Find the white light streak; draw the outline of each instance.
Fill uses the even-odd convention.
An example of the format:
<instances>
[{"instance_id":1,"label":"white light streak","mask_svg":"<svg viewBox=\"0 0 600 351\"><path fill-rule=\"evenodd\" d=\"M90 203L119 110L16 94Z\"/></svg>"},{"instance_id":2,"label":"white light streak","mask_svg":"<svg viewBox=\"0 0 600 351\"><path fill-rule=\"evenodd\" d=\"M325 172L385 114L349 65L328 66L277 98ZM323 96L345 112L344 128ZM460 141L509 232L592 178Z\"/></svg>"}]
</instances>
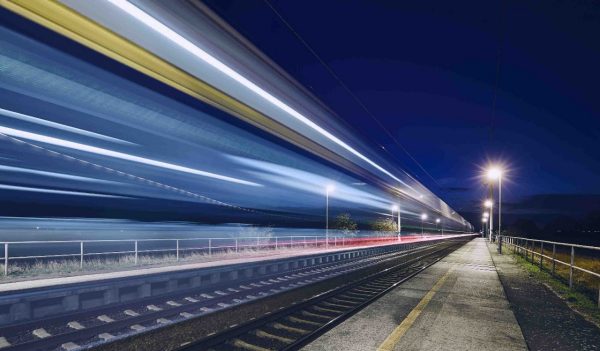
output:
<instances>
[{"instance_id":1,"label":"white light streak","mask_svg":"<svg viewBox=\"0 0 600 351\"><path fill-rule=\"evenodd\" d=\"M0 189L20 191L33 192L47 193L52 194L69 195L82 196L96 197L111 198L131 198L131 197L112 195L103 194L86 192L74 191L62 190L42 188L32 187L16 186L4 184L0 184Z\"/></svg>"},{"instance_id":2,"label":"white light streak","mask_svg":"<svg viewBox=\"0 0 600 351\"><path fill-rule=\"evenodd\" d=\"M103 140L120 143L121 144L138 145L133 143L116 138L100 134L77 128L54 122L12 111L0 108L0 114L12 118L41 125L82 135Z\"/></svg>"},{"instance_id":3,"label":"white light streak","mask_svg":"<svg viewBox=\"0 0 600 351\"><path fill-rule=\"evenodd\" d=\"M283 102L237 72L203 50L142 10L125 0L107 0L112 4L141 22L182 48L210 65L282 110L356 156L369 164L378 170L404 185L409 186L407 184L379 165L352 147Z\"/></svg>"},{"instance_id":4,"label":"white light streak","mask_svg":"<svg viewBox=\"0 0 600 351\"><path fill-rule=\"evenodd\" d=\"M16 172L32 174L63 179L79 181L96 183L111 184L121 184L123 183L101 179L79 176L69 174L45 171L37 170L34 169L17 167L4 165L0 165L0 171Z\"/></svg>"},{"instance_id":5,"label":"white light streak","mask_svg":"<svg viewBox=\"0 0 600 351\"><path fill-rule=\"evenodd\" d=\"M183 172L207 177L244 185L257 186L262 186L259 184L235 178L204 171L187 167L141 157L106 149L69 141L61 139L24 131L16 129L0 126L0 133L26 139L77 150L115 158L136 162L157 167Z\"/></svg>"}]
</instances>

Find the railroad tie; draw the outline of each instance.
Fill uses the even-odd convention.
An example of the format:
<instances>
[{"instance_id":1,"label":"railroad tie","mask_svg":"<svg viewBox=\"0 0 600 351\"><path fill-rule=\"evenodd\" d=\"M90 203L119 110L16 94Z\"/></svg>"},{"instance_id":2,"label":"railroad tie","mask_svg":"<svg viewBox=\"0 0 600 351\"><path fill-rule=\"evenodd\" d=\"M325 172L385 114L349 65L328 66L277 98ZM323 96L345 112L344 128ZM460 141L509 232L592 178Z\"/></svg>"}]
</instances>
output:
<instances>
[{"instance_id":1,"label":"railroad tie","mask_svg":"<svg viewBox=\"0 0 600 351\"><path fill-rule=\"evenodd\" d=\"M40 329L35 329L32 333L34 336L41 339L46 338L52 336L43 328L38 328Z\"/></svg>"},{"instance_id":2,"label":"railroad tie","mask_svg":"<svg viewBox=\"0 0 600 351\"><path fill-rule=\"evenodd\" d=\"M171 301L167 301L166 303L171 306L176 307L182 306L181 305L181 304L177 302L170 300Z\"/></svg>"},{"instance_id":3,"label":"railroad tie","mask_svg":"<svg viewBox=\"0 0 600 351\"><path fill-rule=\"evenodd\" d=\"M235 339L232 343L235 347L246 350L251 351L272 351L272 350L251 344L239 339Z\"/></svg>"},{"instance_id":4,"label":"railroad tie","mask_svg":"<svg viewBox=\"0 0 600 351\"><path fill-rule=\"evenodd\" d=\"M10 346L11 346L10 342L4 337L0 337L0 349L9 347Z\"/></svg>"},{"instance_id":5,"label":"railroad tie","mask_svg":"<svg viewBox=\"0 0 600 351\"><path fill-rule=\"evenodd\" d=\"M98 316L98 320L105 323L111 323L115 321L115 320L104 314L100 316Z\"/></svg>"},{"instance_id":6,"label":"railroad tie","mask_svg":"<svg viewBox=\"0 0 600 351\"><path fill-rule=\"evenodd\" d=\"M99 334L98 337L99 338L105 341L115 338L115 336L109 333L101 333L103 334Z\"/></svg>"},{"instance_id":7,"label":"railroad tie","mask_svg":"<svg viewBox=\"0 0 600 351\"><path fill-rule=\"evenodd\" d=\"M159 318L155 321L159 324L167 324L171 323L171 321L165 318Z\"/></svg>"},{"instance_id":8,"label":"railroad tie","mask_svg":"<svg viewBox=\"0 0 600 351\"><path fill-rule=\"evenodd\" d=\"M147 328L139 324L134 324L136 325L131 325L130 328L131 329L137 332L138 332L142 331L146 329Z\"/></svg>"},{"instance_id":9,"label":"railroad tie","mask_svg":"<svg viewBox=\"0 0 600 351\"><path fill-rule=\"evenodd\" d=\"M200 300L195 299L191 297L188 297L184 298L184 299L189 302L194 303L198 302Z\"/></svg>"},{"instance_id":10,"label":"railroad tie","mask_svg":"<svg viewBox=\"0 0 600 351\"><path fill-rule=\"evenodd\" d=\"M320 326L323 324L321 323L320 323L303 319L292 316L287 317L288 320L295 323L306 324L316 326Z\"/></svg>"},{"instance_id":11,"label":"railroad tie","mask_svg":"<svg viewBox=\"0 0 600 351\"><path fill-rule=\"evenodd\" d=\"M340 314L344 312L344 311L337 310L323 307L316 305L312 307L317 311L326 312L327 312L335 314Z\"/></svg>"},{"instance_id":12,"label":"railroad tie","mask_svg":"<svg viewBox=\"0 0 600 351\"><path fill-rule=\"evenodd\" d=\"M180 315L182 317L188 319L188 318L192 318L194 315L188 312L181 312Z\"/></svg>"},{"instance_id":13,"label":"railroad tie","mask_svg":"<svg viewBox=\"0 0 600 351\"><path fill-rule=\"evenodd\" d=\"M259 329L254 332L254 333L257 337L269 339L276 340L283 343L290 344L294 342L294 340L292 339L269 333Z\"/></svg>"},{"instance_id":14,"label":"railroad tie","mask_svg":"<svg viewBox=\"0 0 600 351\"><path fill-rule=\"evenodd\" d=\"M160 311L163 309L157 306L152 304L153 305L148 305L147 308L148 310L158 312L156 311Z\"/></svg>"},{"instance_id":15,"label":"railroad tie","mask_svg":"<svg viewBox=\"0 0 600 351\"><path fill-rule=\"evenodd\" d=\"M68 343L64 343L61 345L61 349L67 351L73 351L81 349L79 348L81 347L77 344L73 342L66 342Z\"/></svg>"},{"instance_id":16,"label":"railroad tie","mask_svg":"<svg viewBox=\"0 0 600 351\"><path fill-rule=\"evenodd\" d=\"M322 315L320 314L314 313L304 310L300 313L302 314L309 317L314 317L324 319L331 319L331 317L326 315Z\"/></svg>"},{"instance_id":17,"label":"railroad tie","mask_svg":"<svg viewBox=\"0 0 600 351\"><path fill-rule=\"evenodd\" d=\"M124 313L125 315L133 317L139 316L139 313L136 312L132 310L128 309L129 310L125 310Z\"/></svg>"},{"instance_id":18,"label":"railroad tie","mask_svg":"<svg viewBox=\"0 0 600 351\"><path fill-rule=\"evenodd\" d=\"M70 328L76 330L81 330L86 328L83 325L76 321L72 321L67 324L67 326Z\"/></svg>"},{"instance_id":19,"label":"railroad tie","mask_svg":"<svg viewBox=\"0 0 600 351\"><path fill-rule=\"evenodd\" d=\"M274 323L272 328L284 330L289 332L299 334L304 335L309 333L309 331L304 329L293 327L280 323Z\"/></svg>"}]
</instances>

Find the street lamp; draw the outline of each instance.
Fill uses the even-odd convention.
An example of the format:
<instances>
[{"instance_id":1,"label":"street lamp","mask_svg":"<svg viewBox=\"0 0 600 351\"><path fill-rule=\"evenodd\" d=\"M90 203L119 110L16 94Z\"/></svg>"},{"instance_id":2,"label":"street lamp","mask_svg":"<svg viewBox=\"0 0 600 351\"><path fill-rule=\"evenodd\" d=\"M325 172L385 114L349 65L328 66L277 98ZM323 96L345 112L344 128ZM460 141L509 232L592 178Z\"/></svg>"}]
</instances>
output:
<instances>
[{"instance_id":1,"label":"street lamp","mask_svg":"<svg viewBox=\"0 0 600 351\"><path fill-rule=\"evenodd\" d=\"M329 229L329 196L335 189L334 185L329 184L326 188L326 248L328 248L329 241L329 237L328 233Z\"/></svg>"},{"instance_id":2,"label":"street lamp","mask_svg":"<svg viewBox=\"0 0 600 351\"><path fill-rule=\"evenodd\" d=\"M495 166L488 169L487 174L487 178L491 181L499 180L498 181L498 198L499 202L498 217L498 234L501 235L501 215L502 193L502 179L503 171L500 167Z\"/></svg>"},{"instance_id":3,"label":"street lamp","mask_svg":"<svg viewBox=\"0 0 600 351\"><path fill-rule=\"evenodd\" d=\"M437 218L436 221L436 231L438 231L438 226L441 220L439 219L441 218Z\"/></svg>"},{"instance_id":4,"label":"street lamp","mask_svg":"<svg viewBox=\"0 0 600 351\"><path fill-rule=\"evenodd\" d=\"M487 208L489 208L489 225L488 229L489 237L489 241L492 241L493 220L493 201L489 199L484 201L484 206Z\"/></svg>"},{"instance_id":5,"label":"street lamp","mask_svg":"<svg viewBox=\"0 0 600 351\"><path fill-rule=\"evenodd\" d=\"M422 237L424 234L424 222L428 217L426 213L424 213L421 215L422 227Z\"/></svg>"},{"instance_id":6,"label":"street lamp","mask_svg":"<svg viewBox=\"0 0 600 351\"><path fill-rule=\"evenodd\" d=\"M394 211L397 211L398 218L397 219L397 233L398 241L402 240L401 239L401 215L400 210L398 205L394 204L392 207L392 219L393 221L393 217Z\"/></svg>"},{"instance_id":7,"label":"street lamp","mask_svg":"<svg viewBox=\"0 0 600 351\"><path fill-rule=\"evenodd\" d=\"M482 230L484 238L486 234L486 224L488 221L488 217L485 217L485 215L482 219Z\"/></svg>"}]
</instances>

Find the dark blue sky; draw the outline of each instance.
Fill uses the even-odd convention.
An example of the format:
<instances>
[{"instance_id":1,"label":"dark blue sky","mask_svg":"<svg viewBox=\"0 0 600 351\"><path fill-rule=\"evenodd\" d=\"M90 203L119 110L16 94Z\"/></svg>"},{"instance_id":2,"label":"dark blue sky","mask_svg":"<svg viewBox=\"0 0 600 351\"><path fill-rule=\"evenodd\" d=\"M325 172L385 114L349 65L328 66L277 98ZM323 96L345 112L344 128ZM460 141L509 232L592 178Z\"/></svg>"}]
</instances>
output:
<instances>
[{"instance_id":1,"label":"dark blue sky","mask_svg":"<svg viewBox=\"0 0 600 351\"><path fill-rule=\"evenodd\" d=\"M540 2L496 1L423 1L419 2L379 1L270 1L272 5L333 70L432 177L425 174L373 121L262 0L209 0L208 5L252 42L358 130L367 141L384 146L392 159L413 172L425 184L461 211L474 211L484 195L484 188L478 176L479 168L491 160L505 161L510 169L504 191L508 211L537 218L548 213L584 213L600 208L600 148L598 144L600 137L600 39L600 4L595 1L544 1ZM500 59L496 112L494 117L492 109L499 51Z\"/></svg>"}]
</instances>

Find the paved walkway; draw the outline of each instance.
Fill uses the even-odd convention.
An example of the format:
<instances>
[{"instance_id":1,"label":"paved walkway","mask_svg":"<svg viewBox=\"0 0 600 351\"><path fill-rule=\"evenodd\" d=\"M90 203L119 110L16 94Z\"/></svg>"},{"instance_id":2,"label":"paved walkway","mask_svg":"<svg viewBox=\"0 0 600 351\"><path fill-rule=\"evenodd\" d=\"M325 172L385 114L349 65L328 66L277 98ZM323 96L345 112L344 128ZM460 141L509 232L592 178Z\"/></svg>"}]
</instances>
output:
<instances>
[{"instance_id":1,"label":"paved walkway","mask_svg":"<svg viewBox=\"0 0 600 351\"><path fill-rule=\"evenodd\" d=\"M380 351L407 350L528 350L523 335L508 302L484 239L478 238L471 241L442 260L383 297L304 348L304 350L376 350Z\"/></svg>"}]
</instances>

